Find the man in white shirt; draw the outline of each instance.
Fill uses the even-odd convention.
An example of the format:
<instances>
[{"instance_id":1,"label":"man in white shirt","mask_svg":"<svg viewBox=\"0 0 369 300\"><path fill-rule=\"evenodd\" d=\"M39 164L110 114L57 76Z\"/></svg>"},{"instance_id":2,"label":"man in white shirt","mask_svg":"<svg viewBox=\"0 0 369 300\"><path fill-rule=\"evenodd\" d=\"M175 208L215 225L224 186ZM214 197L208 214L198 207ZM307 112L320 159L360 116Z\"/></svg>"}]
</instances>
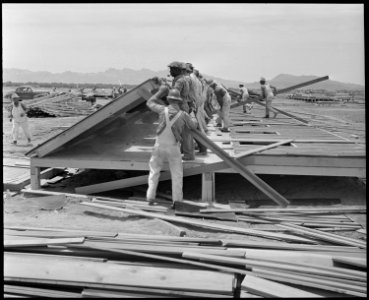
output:
<instances>
[{"instance_id":1,"label":"man in white shirt","mask_svg":"<svg viewBox=\"0 0 369 300\"><path fill-rule=\"evenodd\" d=\"M21 99L20 98L15 92L12 96L12 103L13 101L11 112L9 116L10 121L12 121L12 137L13 139L12 144L16 145L18 139L19 127L22 127L24 133L28 141L28 145L32 145L31 140L31 136L28 123L28 119L26 113L27 108L24 104L19 101Z\"/></svg>"}]
</instances>

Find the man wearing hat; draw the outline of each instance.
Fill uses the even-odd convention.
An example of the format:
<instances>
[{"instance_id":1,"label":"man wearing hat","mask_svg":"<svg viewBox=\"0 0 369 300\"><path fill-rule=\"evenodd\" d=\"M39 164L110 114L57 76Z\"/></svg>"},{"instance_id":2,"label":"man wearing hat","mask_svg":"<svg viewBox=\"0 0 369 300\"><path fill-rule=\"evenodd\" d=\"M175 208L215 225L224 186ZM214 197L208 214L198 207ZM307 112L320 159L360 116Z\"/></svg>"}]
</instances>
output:
<instances>
[{"instance_id":1,"label":"man wearing hat","mask_svg":"<svg viewBox=\"0 0 369 300\"><path fill-rule=\"evenodd\" d=\"M197 125L196 118L181 110L180 106L183 101L177 89L171 89L166 97L169 106L164 105L160 98L163 94L160 90L151 97L147 102L147 106L153 111L159 114L159 124L156 132L157 134L155 143L149 163L150 172L148 182L148 189L146 195L147 201L151 204L155 203L156 192L161 171L165 161L168 160L172 183L172 196L173 206L175 202L183 200L183 167L180 146L184 129L196 129Z\"/></svg>"},{"instance_id":2,"label":"man wearing hat","mask_svg":"<svg viewBox=\"0 0 369 300\"><path fill-rule=\"evenodd\" d=\"M269 111L272 111L274 114L273 118L275 118L277 114L277 112L273 110L271 106L272 104L272 99L274 98L274 94L272 89L275 88L269 85L264 77L261 77L260 81L261 87L261 91L262 99L265 99L266 103L265 108L265 117L263 118L269 118Z\"/></svg>"},{"instance_id":3,"label":"man wearing hat","mask_svg":"<svg viewBox=\"0 0 369 300\"><path fill-rule=\"evenodd\" d=\"M9 116L10 121L12 121L12 140L13 138L12 144L16 145L18 139L19 127L22 127L24 133L28 141L28 145L32 145L31 140L31 136L28 123L28 119L26 113L27 109L25 105L24 104L20 102L20 97L15 93L14 93L11 98L12 98L12 107L11 112Z\"/></svg>"},{"instance_id":4,"label":"man wearing hat","mask_svg":"<svg viewBox=\"0 0 369 300\"><path fill-rule=\"evenodd\" d=\"M196 103L191 99L190 92L190 79L186 76L187 72L187 68L185 64L181 62L175 61L168 65L170 69L170 74L173 78L172 87L176 89L180 92L180 95L183 100L180 107L185 112L189 113L196 110ZM183 140L182 144L183 158L185 160L195 160L195 153L194 140L190 131L186 127L183 131Z\"/></svg>"},{"instance_id":5,"label":"man wearing hat","mask_svg":"<svg viewBox=\"0 0 369 300\"><path fill-rule=\"evenodd\" d=\"M199 125L199 129L205 134L207 131L207 125L205 119L206 114L204 108L204 104L206 99L203 93L203 86L201 82L198 77L194 73L194 66L190 63L186 63L186 74L185 78L188 80L190 89L188 90L190 91L189 95L192 103L194 103L196 117ZM195 139L198 145L199 150L198 155L207 155L207 148Z\"/></svg>"},{"instance_id":6,"label":"man wearing hat","mask_svg":"<svg viewBox=\"0 0 369 300\"><path fill-rule=\"evenodd\" d=\"M253 103L248 103L249 96L248 89L242 84L239 85L239 86L241 94L240 101L244 102L243 103L243 112L245 113L249 113L251 110L253 106Z\"/></svg>"},{"instance_id":7,"label":"man wearing hat","mask_svg":"<svg viewBox=\"0 0 369 300\"><path fill-rule=\"evenodd\" d=\"M218 112L218 117L216 120L216 126L218 127L222 127L220 130L223 132L229 132L229 114L230 110L231 98L227 90L222 86L213 80L209 81L209 85L213 90L217 100L220 106L220 110ZM223 128L222 125L222 121L223 123Z\"/></svg>"}]
</instances>

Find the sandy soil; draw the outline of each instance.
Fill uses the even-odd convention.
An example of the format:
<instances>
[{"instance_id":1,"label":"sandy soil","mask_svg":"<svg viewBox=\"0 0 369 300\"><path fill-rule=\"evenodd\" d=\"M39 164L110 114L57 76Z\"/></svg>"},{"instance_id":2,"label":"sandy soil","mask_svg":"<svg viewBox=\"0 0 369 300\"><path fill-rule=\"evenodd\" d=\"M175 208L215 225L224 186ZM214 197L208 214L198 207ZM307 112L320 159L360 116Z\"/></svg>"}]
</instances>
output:
<instances>
[{"instance_id":1,"label":"sandy soil","mask_svg":"<svg viewBox=\"0 0 369 300\"><path fill-rule=\"evenodd\" d=\"M19 194L4 200L4 224L11 226L55 227L106 231L163 234L176 234L172 229L154 220L106 210L98 210L80 205L78 199L67 197L62 208L57 210L44 210L32 198L40 196ZM366 201L366 187L363 181L353 178L302 176L289 176L264 175L260 177L291 201L291 205L328 205L333 204L364 205ZM352 139L352 133L361 138L365 138L365 110L362 104L348 104L324 106L284 100L275 103L276 106L287 111L295 111L330 116L338 119L337 124L350 123L353 129L344 128L340 133ZM216 174L216 201L220 203L242 203L250 206L265 205L275 205L242 177L236 174ZM69 193L74 191L74 187L87 183L91 184L125 177L130 174L123 172L89 170L66 179L43 189ZM65 118L29 118L34 145L41 143L62 131L61 126L71 126L84 117L69 117ZM7 117L7 113L3 108L3 157L23 157L32 147L27 145L24 136L20 133L21 138L18 146L11 145L11 124ZM197 200L201 198L201 176L191 176L184 179L184 195L186 199ZM126 198L132 196L144 196L143 192L139 192L135 189L124 189L100 194L104 196ZM208 236L227 237L232 235L197 229L186 226L188 234L194 236ZM160 183L158 191L170 195L170 181ZM250 227L255 226L244 222L237 223L232 222L209 220L209 222L219 222L233 226ZM357 221L366 226L366 215L356 215ZM257 241L258 238L246 237ZM344 235L352 233L344 231Z\"/></svg>"}]
</instances>

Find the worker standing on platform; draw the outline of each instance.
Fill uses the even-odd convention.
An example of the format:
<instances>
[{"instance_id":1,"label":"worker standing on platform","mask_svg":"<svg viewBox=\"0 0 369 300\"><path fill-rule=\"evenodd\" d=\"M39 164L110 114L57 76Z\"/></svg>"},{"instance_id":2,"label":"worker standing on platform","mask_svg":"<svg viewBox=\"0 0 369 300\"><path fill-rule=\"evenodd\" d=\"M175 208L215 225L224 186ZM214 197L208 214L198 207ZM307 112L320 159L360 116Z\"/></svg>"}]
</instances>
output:
<instances>
[{"instance_id":1,"label":"worker standing on platform","mask_svg":"<svg viewBox=\"0 0 369 300\"><path fill-rule=\"evenodd\" d=\"M190 116L187 112L181 110L180 105L183 100L180 96L179 90L171 89L166 97L169 106L164 105L160 98L164 92L160 90L147 101L147 106L153 111L159 114L159 124L157 130L157 137L149 163L150 172L148 182L148 188L146 196L147 201L152 205L155 201L157 188L161 171L165 161L168 160L172 182L172 193L173 207L175 203L183 200L183 167L180 146L182 139L182 133L185 128L192 129L196 129L197 125L196 119L194 115Z\"/></svg>"},{"instance_id":2,"label":"worker standing on platform","mask_svg":"<svg viewBox=\"0 0 369 300\"><path fill-rule=\"evenodd\" d=\"M213 90L217 100L220 106L220 110L217 112L218 116L216 120L216 126L218 127L222 127L220 130L223 132L229 132L229 127L230 123L229 116L230 110L231 98L227 90L222 86L213 80L209 83L209 85ZM223 128L222 125L222 121L223 123Z\"/></svg>"},{"instance_id":3,"label":"worker standing on platform","mask_svg":"<svg viewBox=\"0 0 369 300\"><path fill-rule=\"evenodd\" d=\"M277 114L277 113L272 107L272 100L274 97L273 87L275 89L274 87L270 86L271 85L267 83L264 77L261 77L260 81L261 87L261 95L263 100L264 98L266 103L265 110L265 114L264 118L269 118L269 111L272 111L274 114L273 118L275 118Z\"/></svg>"},{"instance_id":4,"label":"worker standing on platform","mask_svg":"<svg viewBox=\"0 0 369 300\"><path fill-rule=\"evenodd\" d=\"M247 88L242 84L239 85L239 86L241 94L240 99L241 102L245 102L243 104L243 112L246 113L250 113L250 112L253 107L253 103L248 103L249 97L249 93Z\"/></svg>"},{"instance_id":5,"label":"worker standing on platform","mask_svg":"<svg viewBox=\"0 0 369 300\"><path fill-rule=\"evenodd\" d=\"M203 96L203 87L201 82L198 77L194 73L194 66L190 63L186 63L186 73L187 73L185 78L189 81L189 96L191 100L195 107L194 111L198 122L198 128L202 133L206 134L207 130L207 125L205 119L205 114L204 107L205 99ZM195 139L197 143L199 151L197 154L200 155L207 155L207 148ZM192 133L191 136L192 138Z\"/></svg>"},{"instance_id":6,"label":"worker standing on platform","mask_svg":"<svg viewBox=\"0 0 369 300\"><path fill-rule=\"evenodd\" d=\"M188 113L196 112L196 104L190 96L190 82L189 78L186 78L187 71L186 70L187 68L185 64L181 62L175 61L168 65L170 70L170 74L173 78L172 84L172 88L177 89L180 93L180 95L183 100L180 106L182 110ZM181 147L183 154L183 160L195 160L195 148L193 136L188 128L184 128L182 135L183 135L182 140L183 139Z\"/></svg>"},{"instance_id":7,"label":"worker standing on platform","mask_svg":"<svg viewBox=\"0 0 369 300\"><path fill-rule=\"evenodd\" d=\"M12 96L12 102L13 102L10 115L9 116L10 121L12 121L12 140L13 138L12 144L16 145L18 140L19 127L22 127L24 133L28 141L28 145L30 146L32 145L31 140L31 136L28 123L28 119L26 113L27 109L25 105L24 104L20 102L20 98L15 92Z\"/></svg>"}]
</instances>

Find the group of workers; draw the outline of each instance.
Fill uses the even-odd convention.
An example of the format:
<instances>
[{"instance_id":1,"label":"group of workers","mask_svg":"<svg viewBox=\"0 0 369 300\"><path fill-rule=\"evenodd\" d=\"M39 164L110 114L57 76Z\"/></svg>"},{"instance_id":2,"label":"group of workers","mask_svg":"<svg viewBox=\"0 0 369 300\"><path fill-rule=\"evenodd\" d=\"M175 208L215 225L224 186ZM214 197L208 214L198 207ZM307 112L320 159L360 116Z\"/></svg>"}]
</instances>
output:
<instances>
[{"instance_id":1,"label":"group of workers","mask_svg":"<svg viewBox=\"0 0 369 300\"><path fill-rule=\"evenodd\" d=\"M183 200L183 161L195 160L195 142L197 143L198 149L197 155L207 155L207 147L192 137L191 130L197 129L204 133L207 133L207 125L212 118L213 114L217 113L216 126L223 132L229 132L230 121L229 116L231 101L231 97L225 87L213 80L206 80L192 64L175 61L168 65L170 74L173 78L171 84L164 78L158 79L161 88L147 101L147 106L153 111L159 114L159 123L156 133L156 140L149 163L150 170L146 198L150 205L155 204L156 193L160 175L164 162L168 161L172 182L172 194L173 208L175 203ZM260 81L262 94L267 103L265 117L268 118L273 94L270 86L263 77ZM249 98L248 90L241 84L241 100L244 106L244 112L251 111L253 103L245 103Z\"/></svg>"},{"instance_id":2,"label":"group of workers","mask_svg":"<svg viewBox=\"0 0 369 300\"><path fill-rule=\"evenodd\" d=\"M160 84L160 88L146 103L151 110L159 114L159 123L156 133L156 140L149 163L150 170L146 198L150 205L155 203L157 188L161 171L165 161L168 161L172 180L172 199L174 208L176 202L183 200L183 161L189 161L195 159L195 141L198 149L197 156L207 155L207 147L193 137L190 131L197 129L204 133L208 132L207 125L214 115L217 114L216 125L223 132L229 132L230 121L229 117L231 102L231 96L223 85L213 80L207 80L190 64L176 61L168 64L170 75L174 79L170 82L163 78L156 78ZM17 94L13 94L12 99L13 104L10 115L10 119L13 123L12 135L13 139L12 143L17 144L19 126L23 129L29 145L31 145L31 137L27 121L26 108ZM273 88L266 82L265 78L261 78L261 97L266 103L265 118L269 118L269 111L273 112L275 117L276 113L271 107L271 101L274 96ZM244 113L250 113L254 103L250 100L248 89L243 85L239 85L241 94L239 100L242 104Z\"/></svg>"}]
</instances>

